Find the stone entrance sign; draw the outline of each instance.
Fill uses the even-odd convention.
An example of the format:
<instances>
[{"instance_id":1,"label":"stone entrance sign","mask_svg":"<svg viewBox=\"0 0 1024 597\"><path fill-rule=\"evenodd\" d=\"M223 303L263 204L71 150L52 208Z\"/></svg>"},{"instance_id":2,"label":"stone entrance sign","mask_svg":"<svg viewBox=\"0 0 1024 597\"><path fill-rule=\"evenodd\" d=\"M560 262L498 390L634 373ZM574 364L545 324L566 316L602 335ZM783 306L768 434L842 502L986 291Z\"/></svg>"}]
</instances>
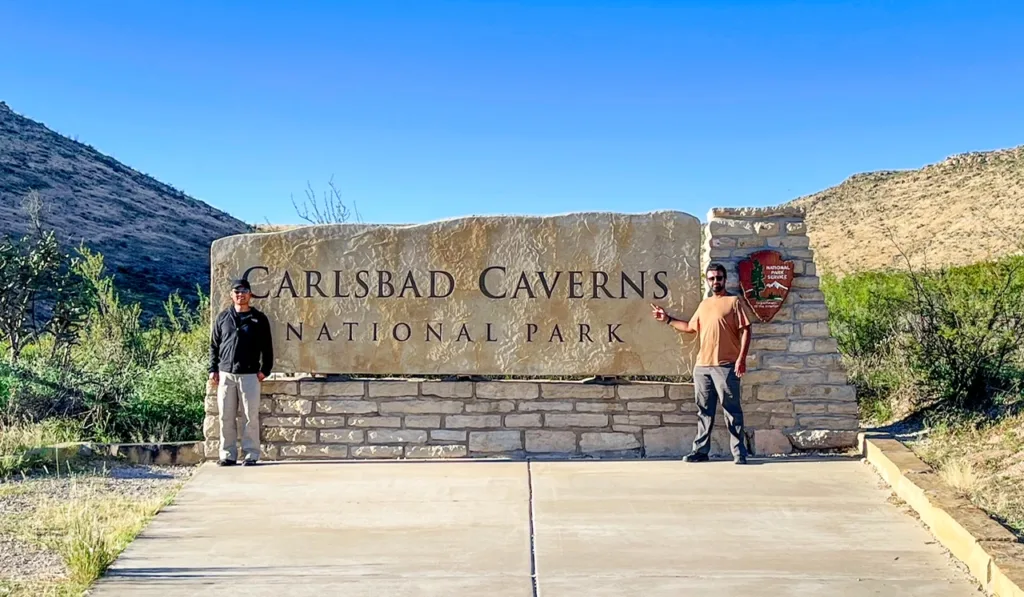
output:
<instances>
[{"instance_id":1,"label":"stone entrance sign","mask_svg":"<svg viewBox=\"0 0 1024 597\"><path fill-rule=\"evenodd\" d=\"M347 224L304 227L280 232L232 236L215 241L211 250L212 305L220 309L230 304L228 281L245 276L253 285L254 305L271 318L277 372L525 375L687 375L691 369L695 341L652 319L650 303L687 318L700 302L700 224L698 218L679 212L658 212L638 215L587 213L550 217L473 217L409 226Z\"/></svg>"}]
</instances>

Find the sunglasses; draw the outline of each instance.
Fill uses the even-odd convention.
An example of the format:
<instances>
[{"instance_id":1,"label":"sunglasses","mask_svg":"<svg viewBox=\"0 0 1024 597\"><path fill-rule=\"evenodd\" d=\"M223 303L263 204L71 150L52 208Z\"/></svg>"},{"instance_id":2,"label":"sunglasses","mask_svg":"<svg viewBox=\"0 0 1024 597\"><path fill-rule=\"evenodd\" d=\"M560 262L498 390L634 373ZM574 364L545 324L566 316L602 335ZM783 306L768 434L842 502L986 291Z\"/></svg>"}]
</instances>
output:
<instances>
[{"instance_id":1,"label":"sunglasses","mask_svg":"<svg viewBox=\"0 0 1024 597\"><path fill-rule=\"evenodd\" d=\"M709 281L713 281L724 280L726 276L719 275L716 275L712 276L708 276L707 279Z\"/></svg>"},{"instance_id":2,"label":"sunglasses","mask_svg":"<svg viewBox=\"0 0 1024 597\"><path fill-rule=\"evenodd\" d=\"M232 293L241 295L250 293L250 291L245 289L233 289Z\"/></svg>"}]
</instances>

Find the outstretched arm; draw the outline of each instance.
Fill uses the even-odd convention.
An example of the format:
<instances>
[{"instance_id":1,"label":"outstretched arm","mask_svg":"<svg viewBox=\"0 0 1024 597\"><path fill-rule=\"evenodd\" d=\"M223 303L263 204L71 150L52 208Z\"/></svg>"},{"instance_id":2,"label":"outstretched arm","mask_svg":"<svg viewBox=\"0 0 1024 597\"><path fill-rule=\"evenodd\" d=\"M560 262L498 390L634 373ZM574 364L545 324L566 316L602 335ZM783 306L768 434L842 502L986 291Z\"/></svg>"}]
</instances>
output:
<instances>
[{"instance_id":1,"label":"outstretched arm","mask_svg":"<svg viewBox=\"0 0 1024 597\"><path fill-rule=\"evenodd\" d=\"M651 304L654 317L657 321L665 323L680 332L687 333L697 333L696 325L691 325L688 321L676 318L668 314L662 307Z\"/></svg>"}]
</instances>

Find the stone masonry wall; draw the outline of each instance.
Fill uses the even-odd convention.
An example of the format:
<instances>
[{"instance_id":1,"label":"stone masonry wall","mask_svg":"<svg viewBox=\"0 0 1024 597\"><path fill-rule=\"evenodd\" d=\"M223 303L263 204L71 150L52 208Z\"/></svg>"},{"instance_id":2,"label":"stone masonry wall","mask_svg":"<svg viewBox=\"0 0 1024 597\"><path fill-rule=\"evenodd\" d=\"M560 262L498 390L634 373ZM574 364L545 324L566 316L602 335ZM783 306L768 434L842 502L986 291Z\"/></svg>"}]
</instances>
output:
<instances>
[{"instance_id":1,"label":"stone masonry wall","mask_svg":"<svg viewBox=\"0 0 1024 597\"><path fill-rule=\"evenodd\" d=\"M779 251L785 260L794 262L794 281L784 306L769 323L754 322L752 329L752 341L747 373L743 379L744 411L747 426L754 429L770 428L783 430L799 449L821 445L852 445L858 424L858 409L854 387L848 383L836 342L830 335L827 309L806 231L803 208L713 208L708 215L702 261L705 267L711 262L721 263L728 272L728 291L739 294L737 264L753 252L767 249Z\"/></svg>"},{"instance_id":2,"label":"stone masonry wall","mask_svg":"<svg viewBox=\"0 0 1024 597\"><path fill-rule=\"evenodd\" d=\"M262 388L261 423L264 459L319 458L343 458L556 457L580 457L589 456L636 457L678 456L689 451L697 427L692 384L637 383L614 385L591 385L578 382L538 382L506 381L486 382L384 381L368 380L344 381L308 377L265 381ZM213 391L207 396L205 428L207 458L216 458L218 442L217 403ZM728 455L728 436L722 423L713 432L713 454Z\"/></svg>"}]
</instances>

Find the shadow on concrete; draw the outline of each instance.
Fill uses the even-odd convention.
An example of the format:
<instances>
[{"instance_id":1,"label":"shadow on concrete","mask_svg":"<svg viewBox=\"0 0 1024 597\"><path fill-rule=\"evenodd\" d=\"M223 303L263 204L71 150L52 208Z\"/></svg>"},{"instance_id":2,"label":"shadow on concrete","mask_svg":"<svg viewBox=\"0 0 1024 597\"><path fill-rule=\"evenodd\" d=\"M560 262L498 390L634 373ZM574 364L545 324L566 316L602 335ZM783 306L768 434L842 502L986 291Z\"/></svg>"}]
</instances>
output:
<instances>
[{"instance_id":1,"label":"shadow on concrete","mask_svg":"<svg viewBox=\"0 0 1024 597\"><path fill-rule=\"evenodd\" d=\"M317 569L321 569L320 575L333 576L337 575L339 566L316 566L312 567L304 565L295 567L283 566L172 567L136 568L109 570L102 578L108 581L121 582L136 580L175 580L195 578L199 578L208 580L257 576L280 576L284 578L291 578L297 569L301 568L303 576L313 575L318 576Z\"/></svg>"},{"instance_id":2,"label":"shadow on concrete","mask_svg":"<svg viewBox=\"0 0 1024 597\"><path fill-rule=\"evenodd\" d=\"M546 457L510 459L506 458L459 458L437 459L392 459L338 460L324 459L269 461L261 461L256 467L273 467L282 466L297 467L313 465L360 466L371 465L396 465L459 464L485 464L492 465L496 463L520 464L527 463L548 463L617 462L622 463L637 462L677 462L682 465L699 466L706 463L684 463L680 457L648 457L642 458L614 457L596 458L576 457L569 458ZM858 454L836 453L838 454L803 454L765 457L759 456L748 457L748 466L757 465L778 465L790 463L827 462L835 461L840 462L859 461L862 457ZM709 463L732 463L731 457L712 457Z\"/></svg>"},{"instance_id":3,"label":"shadow on concrete","mask_svg":"<svg viewBox=\"0 0 1024 597\"><path fill-rule=\"evenodd\" d=\"M121 479L174 479L175 475L148 467L148 465L137 465L133 466L120 466L107 469L108 476L112 478Z\"/></svg>"}]
</instances>

